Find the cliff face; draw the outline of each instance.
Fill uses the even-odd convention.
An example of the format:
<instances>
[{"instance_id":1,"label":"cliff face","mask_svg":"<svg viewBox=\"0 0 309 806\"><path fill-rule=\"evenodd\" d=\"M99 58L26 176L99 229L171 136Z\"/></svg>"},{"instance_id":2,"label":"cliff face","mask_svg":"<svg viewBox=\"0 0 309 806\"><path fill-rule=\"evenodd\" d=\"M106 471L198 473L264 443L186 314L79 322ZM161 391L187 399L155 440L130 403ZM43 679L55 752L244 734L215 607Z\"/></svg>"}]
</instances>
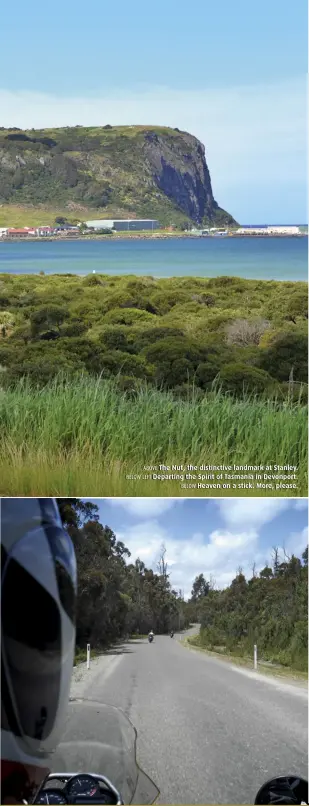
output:
<instances>
[{"instance_id":1,"label":"cliff face","mask_svg":"<svg viewBox=\"0 0 309 806\"><path fill-rule=\"evenodd\" d=\"M211 219L215 218L219 208L213 196L209 171L206 163L204 146L192 135L183 132L176 137L159 136L155 133L145 133L145 153L153 175L158 186L165 194L169 198L195 222L200 223L206 218ZM227 218L231 218L227 213Z\"/></svg>"},{"instance_id":2,"label":"cliff face","mask_svg":"<svg viewBox=\"0 0 309 806\"><path fill-rule=\"evenodd\" d=\"M0 204L50 206L73 212L83 221L89 212L94 217L141 217L158 219L162 225L184 224L188 220L197 224L234 222L232 217L218 206L214 199L203 145L191 134L163 127L119 127L87 128L78 126L74 128L24 131L0 129Z\"/></svg>"}]
</instances>

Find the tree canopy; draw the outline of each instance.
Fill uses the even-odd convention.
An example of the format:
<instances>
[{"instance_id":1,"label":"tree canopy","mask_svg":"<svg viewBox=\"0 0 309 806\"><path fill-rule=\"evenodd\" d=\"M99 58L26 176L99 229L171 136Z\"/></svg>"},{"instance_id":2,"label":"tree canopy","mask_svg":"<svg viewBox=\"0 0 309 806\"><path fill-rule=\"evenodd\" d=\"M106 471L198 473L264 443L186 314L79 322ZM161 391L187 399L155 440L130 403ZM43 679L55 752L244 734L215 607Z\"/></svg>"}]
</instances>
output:
<instances>
[{"instance_id":1,"label":"tree canopy","mask_svg":"<svg viewBox=\"0 0 309 806\"><path fill-rule=\"evenodd\" d=\"M291 555L280 556L278 548L273 549L271 566L265 566L258 575L254 563L251 578L247 580L240 567L229 586L219 591L211 575L207 580L204 569L195 577L189 601L184 601L181 591L172 589L166 555L166 547L162 545L159 553L156 572L138 558L131 563L129 550L116 536L110 527L100 523L99 510L95 504L72 498L59 498L58 503L63 522L73 540L77 558L78 578L77 629L77 647L84 647L88 643L100 648L132 634L146 634L151 628L156 633L166 634L171 629L182 629L195 622L201 622L199 641L200 645L241 655L252 654L254 642L258 644L258 650L261 657L301 670L307 669L308 619L308 548L304 551L301 558Z\"/></svg>"}]
</instances>

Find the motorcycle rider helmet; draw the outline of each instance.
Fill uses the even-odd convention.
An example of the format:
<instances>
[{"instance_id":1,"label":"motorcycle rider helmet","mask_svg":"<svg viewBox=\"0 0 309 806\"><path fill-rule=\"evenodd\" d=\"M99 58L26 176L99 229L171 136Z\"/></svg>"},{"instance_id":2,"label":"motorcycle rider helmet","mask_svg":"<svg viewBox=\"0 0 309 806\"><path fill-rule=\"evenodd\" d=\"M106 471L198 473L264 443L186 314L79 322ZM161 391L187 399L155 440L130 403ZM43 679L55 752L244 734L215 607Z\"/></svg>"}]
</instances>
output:
<instances>
[{"instance_id":1,"label":"motorcycle rider helmet","mask_svg":"<svg viewBox=\"0 0 309 806\"><path fill-rule=\"evenodd\" d=\"M1 501L1 591L2 613L1 669L2 675L1 698L1 803L22 803L31 801L38 788L50 771L50 757L60 740L68 703L75 648L75 620L77 581L75 552L71 539L63 527L56 501L52 499L20 499L8 498Z\"/></svg>"}]
</instances>

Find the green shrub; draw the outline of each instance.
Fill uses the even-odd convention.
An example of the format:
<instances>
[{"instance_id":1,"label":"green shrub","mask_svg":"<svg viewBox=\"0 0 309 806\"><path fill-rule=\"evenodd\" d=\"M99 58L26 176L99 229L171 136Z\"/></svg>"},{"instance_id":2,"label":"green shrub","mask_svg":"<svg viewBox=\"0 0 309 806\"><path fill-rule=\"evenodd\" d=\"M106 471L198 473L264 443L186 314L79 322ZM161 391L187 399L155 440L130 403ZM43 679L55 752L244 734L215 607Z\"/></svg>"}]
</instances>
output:
<instances>
[{"instance_id":1,"label":"green shrub","mask_svg":"<svg viewBox=\"0 0 309 806\"><path fill-rule=\"evenodd\" d=\"M224 390L237 394L252 393L260 393L264 392L270 388L272 384L272 380L266 371L239 363L229 364L223 366L220 371L219 380Z\"/></svg>"},{"instance_id":2,"label":"green shrub","mask_svg":"<svg viewBox=\"0 0 309 806\"><path fill-rule=\"evenodd\" d=\"M281 334L275 338L268 348L261 350L259 365L261 369L269 372L272 376L280 381L288 381L292 371L294 381L307 383L308 377L308 339L306 334L289 332Z\"/></svg>"}]
</instances>

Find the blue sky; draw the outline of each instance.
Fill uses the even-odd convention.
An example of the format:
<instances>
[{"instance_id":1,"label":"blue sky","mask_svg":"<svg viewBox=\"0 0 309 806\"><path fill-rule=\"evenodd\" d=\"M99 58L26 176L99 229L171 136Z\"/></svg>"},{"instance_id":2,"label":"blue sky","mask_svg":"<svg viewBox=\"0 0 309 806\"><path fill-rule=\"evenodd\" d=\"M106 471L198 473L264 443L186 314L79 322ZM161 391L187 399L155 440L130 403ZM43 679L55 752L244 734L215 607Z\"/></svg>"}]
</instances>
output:
<instances>
[{"instance_id":1,"label":"blue sky","mask_svg":"<svg viewBox=\"0 0 309 806\"><path fill-rule=\"evenodd\" d=\"M248 578L252 577L252 568L254 561L258 572L270 561L273 547L278 545L283 556L283 548L289 555L293 553L300 557L308 542L308 502L304 499L215 499L208 500L198 499L128 498L116 499L90 499L99 506L100 520L103 525L108 525L131 552L130 563L138 557L145 562L146 566L155 570L161 544L165 543L171 582L175 588L184 590L185 599L189 597L195 576L203 572L206 578L213 577L219 589L231 583L240 565Z\"/></svg>"},{"instance_id":2,"label":"blue sky","mask_svg":"<svg viewBox=\"0 0 309 806\"><path fill-rule=\"evenodd\" d=\"M242 222L306 223L305 157L306 145L305 77L307 70L307 2L300 0L294 8L285 0L261 0L250 8L245 0L221 0L219 6L206 0L196 0L192 6L173 0L152 2L120 0L115 4L92 0L90 4L53 2L52 6L29 0L26 13L13 14L7 3L1 11L0 62L2 81L0 92L0 125L22 127L132 123L172 125L190 131L205 144L216 200Z\"/></svg>"}]
</instances>

